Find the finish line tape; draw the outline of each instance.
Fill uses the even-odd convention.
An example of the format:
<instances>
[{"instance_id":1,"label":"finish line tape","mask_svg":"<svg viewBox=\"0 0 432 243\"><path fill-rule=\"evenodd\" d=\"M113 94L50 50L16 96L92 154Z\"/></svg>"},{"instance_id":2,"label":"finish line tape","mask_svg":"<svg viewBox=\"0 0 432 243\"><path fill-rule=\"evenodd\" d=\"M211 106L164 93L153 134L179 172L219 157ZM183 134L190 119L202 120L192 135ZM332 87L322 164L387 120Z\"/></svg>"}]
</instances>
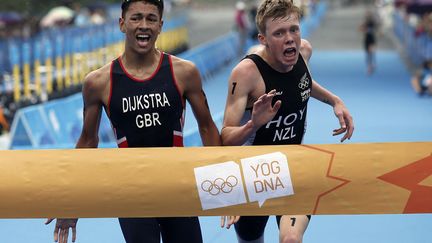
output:
<instances>
[{"instance_id":1,"label":"finish line tape","mask_svg":"<svg viewBox=\"0 0 432 243\"><path fill-rule=\"evenodd\" d=\"M58 217L62 218L143 217L197 216L212 215L266 215L301 214L377 214L432 213L432 142L416 142L412 143L389 143L265 146L173 148L84 149L54 150L16 150L0 151L0 218L35 218Z\"/></svg>"}]
</instances>

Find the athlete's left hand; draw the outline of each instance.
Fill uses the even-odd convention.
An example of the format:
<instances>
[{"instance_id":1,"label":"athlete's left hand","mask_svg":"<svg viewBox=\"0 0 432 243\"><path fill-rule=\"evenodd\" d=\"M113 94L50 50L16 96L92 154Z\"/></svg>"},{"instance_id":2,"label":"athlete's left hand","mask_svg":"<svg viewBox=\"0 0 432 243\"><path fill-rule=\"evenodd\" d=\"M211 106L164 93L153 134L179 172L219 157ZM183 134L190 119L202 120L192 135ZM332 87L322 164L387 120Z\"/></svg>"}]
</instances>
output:
<instances>
[{"instance_id":1,"label":"athlete's left hand","mask_svg":"<svg viewBox=\"0 0 432 243\"><path fill-rule=\"evenodd\" d=\"M240 218L240 216L221 216L221 225L220 225L222 229L225 225L226 222L226 228L229 229L233 224L237 223Z\"/></svg>"},{"instance_id":2,"label":"athlete's left hand","mask_svg":"<svg viewBox=\"0 0 432 243\"><path fill-rule=\"evenodd\" d=\"M343 137L342 137L340 141L343 142L347 139L349 140L352 136L354 129L354 124L353 119L345 105L341 102L339 102L334 105L333 109L335 114L338 119L340 124L340 128L336 129L333 130L333 136L339 135L340 134L345 133Z\"/></svg>"}]
</instances>

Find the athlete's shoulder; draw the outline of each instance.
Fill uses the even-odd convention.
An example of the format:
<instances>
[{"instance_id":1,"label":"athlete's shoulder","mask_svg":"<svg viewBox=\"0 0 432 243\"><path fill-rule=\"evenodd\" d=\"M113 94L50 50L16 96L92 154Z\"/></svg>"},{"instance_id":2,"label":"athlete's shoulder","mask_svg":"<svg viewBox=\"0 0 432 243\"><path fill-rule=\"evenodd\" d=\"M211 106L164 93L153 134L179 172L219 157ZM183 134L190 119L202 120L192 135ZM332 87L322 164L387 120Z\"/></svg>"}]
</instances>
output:
<instances>
[{"instance_id":1,"label":"athlete's shoulder","mask_svg":"<svg viewBox=\"0 0 432 243\"><path fill-rule=\"evenodd\" d=\"M256 54L262 52L265 48L265 46L261 44L257 44L252 46L247 50L247 54Z\"/></svg>"},{"instance_id":2,"label":"athlete's shoulder","mask_svg":"<svg viewBox=\"0 0 432 243\"><path fill-rule=\"evenodd\" d=\"M300 48L300 52L306 62L310 62L309 61L312 55L312 47L311 43L307 40L302 38Z\"/></svg>"},{"instance_id":3,"label":"athlete's shoulder","mask_svg":"<svg viewBox=\"0 0 432 243\"><path fill-rule=\"evenodd\" d=\"M181 92L185 92L196 87L201 86L201 76L197 68L194 63L188 60L172 55L170 55L172 65L172 69L174 78L179 86Z\"/></svg>"},{"instance_id":4,"label":"athlete's shoulder","mask_svg":"<svg viewBox=\"0 0 432 243\"><path fill-rule=\"evenodd\" d=\"M172 64L174 69L180 70L184 72L193 71L194 71L197 69L195 64L191 61L178 57L174 55L169 55L171 59Z\"/></svg>"},{"instance_id":5,"label":"athlete's shoulder","mask_svg":"<svg viewBox=\"0 0 432 243\"><path fill-rule=\"evenodd\" d=\"M247 79L256 78L259 73L258 69L255 62L250 58L246 57L247 58L242 59L234 68L232 72L233 75L239 75Z\"/></svg>"},{"instance_id":6,"label":"athlete's shoulder","mask_svg":"<svg viewBox=\"0 0 432 243\"><path fill-rule=\"evenodd\" d=\"M84 88L89 89L96 91L104 88L110 81L111 65L111 61L103 66L97 69L92 71L86 75L83 82L84 82Z\"/></svg>"}]
</instances>

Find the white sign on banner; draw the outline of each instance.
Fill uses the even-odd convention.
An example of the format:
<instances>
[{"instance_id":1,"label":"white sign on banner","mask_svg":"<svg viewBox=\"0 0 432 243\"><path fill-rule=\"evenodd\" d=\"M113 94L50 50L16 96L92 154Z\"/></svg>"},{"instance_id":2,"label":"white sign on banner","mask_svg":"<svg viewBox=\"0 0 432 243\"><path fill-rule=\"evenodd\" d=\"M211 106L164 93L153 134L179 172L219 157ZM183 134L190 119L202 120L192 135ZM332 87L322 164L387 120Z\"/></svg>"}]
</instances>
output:
<instances>
[{"instance_id":1,"label":"white sign on banner","mask_svg":"<svg viewBox=\"0 0 432 243\"><path fill-rule=\"evenodd\" d=\"M287 157L282 153L276 152L268 154L242 159L241 160L246 187L249 199L251 202L258 201L260 208L267 199L288 196L294 194L291 178L289 170Z\"/></svg>"},{"instance_id":2,"label":"white sign on banner","mask_svg":"<svg viewBox=\"0 0 432 243\"><path fill-rule=\"evenodd\" d=\"M221 163L200 167L194 169L196 184L198 190L201 203L203 210L218 208L246 203L246 199L239 165L233 161Z\"/></svg>"}]
</instances>

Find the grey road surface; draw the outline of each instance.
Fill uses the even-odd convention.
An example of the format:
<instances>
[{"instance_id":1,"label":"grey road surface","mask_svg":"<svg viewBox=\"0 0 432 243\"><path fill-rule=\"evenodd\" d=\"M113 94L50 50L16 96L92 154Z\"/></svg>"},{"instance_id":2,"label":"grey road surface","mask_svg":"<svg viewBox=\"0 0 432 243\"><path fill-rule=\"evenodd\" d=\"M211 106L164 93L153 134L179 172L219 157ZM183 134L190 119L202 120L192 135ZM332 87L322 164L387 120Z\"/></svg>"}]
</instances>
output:
<instances>
[{"instance_id":1,"label":"grey road surface","mask_svg":"<svg viewBox=\"0 0 432 243\"><path fill-rule=\"evenodd\" d=\"M363 4L357 4L355 5L329 5L326 15L320 25L311 35L309 39L314 49L325 50L354 50L363 48L363 34L359 31L359 27L364 19L366 9L371 7ZM394 49L394 42L391 37L391 29L387 26L383 26L377 36L378 48L381 49ZM387 21L390 16L383 16L383 21Z\"/></svg>"},{"instance_id":2,"label":"grey road surface","mask_svg":"<svg viewBox=\"0 0 432 243\"><path fill-rule=\"evenodd\" d=\"M229 5L221 6L217 6L209 5L207 6L195 6L190 10L189 29L190 47L192 48L203 43L207 42L227 33L232 30L234 23L234 7Z\"/></svg>"}]
</instances>

